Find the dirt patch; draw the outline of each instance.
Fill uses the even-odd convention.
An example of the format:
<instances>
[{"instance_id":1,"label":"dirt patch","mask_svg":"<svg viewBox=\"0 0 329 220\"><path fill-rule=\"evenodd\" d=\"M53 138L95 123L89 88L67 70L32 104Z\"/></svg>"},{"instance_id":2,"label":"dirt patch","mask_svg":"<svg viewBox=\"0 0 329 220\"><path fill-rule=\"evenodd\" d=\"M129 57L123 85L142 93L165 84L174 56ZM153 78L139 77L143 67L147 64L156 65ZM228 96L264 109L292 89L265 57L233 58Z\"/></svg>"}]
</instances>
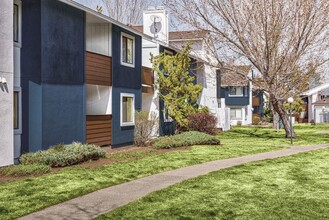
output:
<instances>
[{"instance_id":1,"label":"dirt patch","mask_svg":"<svg viewBox=\"0 0 329 220\"><path fill-rule=\"evenodd\" d=\"M110 164L124 162L137 160L153 155L164 154L169 152L178 151L189 150L191 149L190 145L189 147L183 147L167 149L156 149L149 147L139 147L132 146L128 147L112 149L105 149L109 158L103 158L96 161L91 161L85 162L75 166L88 167L99 167ZM132 155L131 157L126 158L114 157L117 155L126 155L130 153L141 153L142 156L136 156Z\"/></svg>"},{"instance_id":2,"label":"dirt patch","mask_svg":"<svg viewBox=\"0 0 329 220\"><path fill-rule=\"evenodd\" d=\"M98 160L93 161L89 161L73 166L80 167L87 167L94 168L99 167L110 164L138 160L149 156L168 153L168 152L179 151L190 150L192 147L183 147L167 149L156 149L148 147L125 146L127 147L113 148L107 147L103 148L107 153L107 158L102 158ZM0 183L19 180L27 178L36 177L36 176L9 177L0 174ZM52 168L50 173L55 173L59 171L64 168ZM135 157L134 153L140 154ZM124 155L121 158L120 155ZM129 155L126 158L125 155ZM43 174L46 175L48 174Z\"/></svg>"}]
</instances>

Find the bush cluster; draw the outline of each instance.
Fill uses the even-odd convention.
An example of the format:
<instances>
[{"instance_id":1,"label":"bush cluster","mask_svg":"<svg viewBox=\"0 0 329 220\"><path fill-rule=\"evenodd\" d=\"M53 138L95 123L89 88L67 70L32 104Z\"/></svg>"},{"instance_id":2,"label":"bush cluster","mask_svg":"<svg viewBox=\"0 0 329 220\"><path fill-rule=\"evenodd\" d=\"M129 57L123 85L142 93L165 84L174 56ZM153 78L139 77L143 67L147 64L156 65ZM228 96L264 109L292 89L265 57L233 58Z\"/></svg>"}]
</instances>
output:
<instances>
[{"instance_id":1,"label":"bush cluster","mask_svg":"<svg viewBox=\"0 0 329 220\"><path fill-rule=\"evenodd\" d=\"M258 115L254 115L252 118L252 124L255 125L259 125L260 123L260 117Z\"/></svg>"},{"instance_id":2,"label":"bush cluster","mask_svg":"<svg viewBox=\"0 0 329 220\"><path fill-rule=\"evenodd\" d=\"M214 116L214 115L207 113L195 113L197 114L193 114L189 115L188 119L189 121L188 130L192 131L196 131L203 132L209 134L215 134L217 131L216 124L217 126L217 117Z\"/></svg>"},{"instance_id":3,"label":"bush cluster","mask_svg":"<svg viewBox=\"0 0 329 220\"><path fill-rule=\"evenodd\" d=\"M154 148L161 149L168 149L178 147L197 145L219 145L220 141L217 137L207 134L196 131L188 131L190 132L185 132L177 135L171 136L167 136L161 137L153 141L151 144Z\"/></svg>"},{"instance_id":4,"label":"bush cluster","mask_svg":"<svg viewBox=\"0 0 329 220\"><path fill-rule=\"evenodd\" d=\"M44 174L50 172L51 168L51 167L47 165L37 164L30 164L28 165L13 165L5 167L0 169L0 174L6 176L18 177L23 176L39 175Z\"/></svg>"},{"instance_id":5,"label":"bush cluster","mask_svg":"<svg viewBox=\"0 0 329 220\"><path fill-rule=\"evenodd\" d=\"M40 164L47 165L53 167L63 167L72 165L76 164L90 160L96 160L105 157L105 151L99 147L92 145L87 145L75 142L69 145L58 145L44 151L39 151L35 153L30 153L24 154L20 157L20 161L22 165L33 164Z\"/></svg>"}]
</instances>

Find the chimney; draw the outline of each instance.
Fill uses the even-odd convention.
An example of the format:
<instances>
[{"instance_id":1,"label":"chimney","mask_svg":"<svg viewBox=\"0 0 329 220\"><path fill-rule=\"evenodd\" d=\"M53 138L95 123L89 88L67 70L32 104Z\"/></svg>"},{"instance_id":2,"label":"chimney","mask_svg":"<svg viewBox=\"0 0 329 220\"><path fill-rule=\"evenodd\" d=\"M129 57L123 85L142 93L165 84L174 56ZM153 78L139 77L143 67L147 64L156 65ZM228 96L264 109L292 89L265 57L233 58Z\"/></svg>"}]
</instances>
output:
<instances>
[{"instance_id":1,"label":"chimney","mask_svg":"<svg viewBox=\"0 0 329 220\"><path fill-rule=\"evenodd\" d=\"M161 7L153 8L149 8L143 11L143 29L144 33L160 41L164 42L168 44L169 42L169 29L168 14L164 7L160 6Z\"/></svg>"}]
</instances>

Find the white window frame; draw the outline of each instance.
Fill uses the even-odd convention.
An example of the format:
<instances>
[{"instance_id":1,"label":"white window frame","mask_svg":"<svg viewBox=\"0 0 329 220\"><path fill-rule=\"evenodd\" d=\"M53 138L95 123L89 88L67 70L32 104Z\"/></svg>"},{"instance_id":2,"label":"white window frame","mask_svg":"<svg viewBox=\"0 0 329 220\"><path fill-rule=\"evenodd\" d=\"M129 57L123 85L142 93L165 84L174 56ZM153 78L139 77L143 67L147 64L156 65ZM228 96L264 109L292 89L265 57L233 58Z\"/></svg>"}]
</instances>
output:
<instances>
[{"instance_id":1,"label":"white window frame","mask_svg":"<svg viewBox=\"0 0 329 220\"><path fill-rule=\"evenodd\" d=\"M120 125L121 127L126 126L134 126L135 124L135 94L129 93L120 93ZM126 97L133 98L132 107L132 122L123 122L123 98Z\"/></svg>"},{"instance_id":2,"label":"white window frame","mask_svg":"<svg viewBox=\"0 0 329 220\"><path fill-rule=\"evenodd\" d=\"M173 56L173 52L169 50L165 49L164 50L164 55L166 55Z\"/></svg>"},{"instance_id":3,"label":"white window frame","mask_svg":"<svg viewBox=\"0 0 329 220\"><path fill-rule=\"evenodd\" d=\"M17 92L18 94L18 128L14 128L14 127L13 125L14 130L14 134L22 134L22 101L21 94L22 96L21 88L19 87L14 87L14 91L13 95L14 97L14 93ZM13 102L13 107L14 105L14 104ZM12 100L14 101L14 99Z\"/></svg>"},{"instance_id":4,"label":"white window frame","mask_svg":"<svg viewBox=\"0 0 329 220\"><path fill-rule=\"evenodd\" d=\"M243 109L241 108L230 108L230 120L242 120L243 118ZM239 110L241 113L241 118L236 117L237 113L236 115L236 111ZM234 110L235 112L235 117L233 118L231 118L231 111Z\"/></svg>"},{"instance_id":5,"label":"white window frame","mask_svg":"<svg viewBox=\"0 0 329 220\"><path fill-rule=\"evenodd\" d=\"M132 36L123 32L121 32L121 35L120 39L121 37L120 53L120 57L121 65L122 65L134 68L135 66L135 37ZM125 37L131 39L133 42L133 57L132 64L124 62L123 59L122 54L123 56L123 37Z\"/></svg>"},{"instance_id":6,"label":"white window frame","mask_svg":"<svg viewBox=\"0 0 329 220\"><path fill-rule=\"evenodd\" d=\"M244 87L240 86L230 86L229 89L229 97L243 97L244 95ZM235 89L240 88L241 88L241 90L242 94L234 95L231 94L231 89L233 88L237 88Z\"/></svg>"},{"instance_id":7,"label":"white window frame","mask_svg":"<svg viewBox=\"0 0 329 220\"><path fill-rule=\"evenodd\" d=\"M14 39L13 40L15 48L16 47L21 47L22 30L22 4L21 0L14 0L13 9L14 11L14 5L17 5L18 7L18 41L14 41ZM13 37L14 37L14 31L13 29ZM14 24L13 22L13 26L14 28Z\"/></svg>"}]
</instances>

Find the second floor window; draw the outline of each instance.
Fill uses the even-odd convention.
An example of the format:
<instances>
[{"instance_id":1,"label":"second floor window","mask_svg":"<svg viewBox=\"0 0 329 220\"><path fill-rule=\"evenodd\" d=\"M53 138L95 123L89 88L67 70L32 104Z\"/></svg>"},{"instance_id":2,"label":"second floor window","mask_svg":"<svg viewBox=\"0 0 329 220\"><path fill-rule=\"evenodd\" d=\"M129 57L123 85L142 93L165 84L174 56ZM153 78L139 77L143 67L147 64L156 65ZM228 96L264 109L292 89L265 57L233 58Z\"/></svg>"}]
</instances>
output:
<instances>
[{"instance_id":1,"label":"second floor window","mask_svg":"<svg viewBox=\"0 0 329 220\"><path fill-rule=\"evenodd\" d=\"M14 42L18 42L19 40L19 6L16 4L14 4L14 10L13 25L14 31L13 29L14 33Z\"/></svg>"},{"instance_id":2,"label":"second floor window","mask_svg":"<svg viewBox=\"0 0 329 220\"><path fill-rule=\"evenodd\" d=\"M229 87L229 95L232 96L241 96L245 95L243 93L243 87L237 86L235 87Z\"/></svg>"},{"instance_id":3,"label":"second floor window","mask_svg":"<svg viewBox=\"0 0 329 220\"><path fill-rule=\"evenodd\" d=\"M121 62L123 65L132 66L133 68L134 64L134 37L124 34L122 34L121 39L122 46L121 51Z\"/></svg>"}]
</instances>

